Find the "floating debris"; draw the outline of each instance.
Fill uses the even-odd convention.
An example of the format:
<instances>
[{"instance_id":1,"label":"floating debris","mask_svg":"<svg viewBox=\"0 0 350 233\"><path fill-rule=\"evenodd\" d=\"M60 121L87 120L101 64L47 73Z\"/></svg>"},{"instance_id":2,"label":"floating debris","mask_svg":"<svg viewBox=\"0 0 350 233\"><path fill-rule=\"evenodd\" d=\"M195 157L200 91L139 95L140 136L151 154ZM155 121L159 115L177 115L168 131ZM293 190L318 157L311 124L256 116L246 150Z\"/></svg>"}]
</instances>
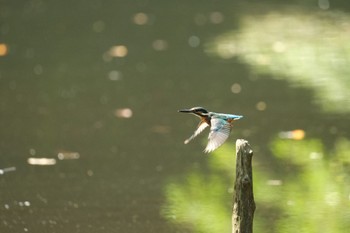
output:
<instances>
[{"instance_id":1,"label":"floating debris","mask_svg":"<svg viewBox=\"0 0 350 233\"><path fill-rule=\"evenodd\" d=\"M77 152L59 152L57 156L59 160L69 160L78 159L80 158L80 154Z\"/></svg>"},{"instance_id":2,"label":"floating debris","mask_svg":"<svg viewBox=\"0 0 350 233\"><path fill-rule=\"evenodd\" d=\"M7 172L9 172L16 171L16 167L10 167L6 168L0 169L0 175L2 175Z\"/></svg>"},{"instance_id":3,"label":"floating debris","mask_svg":"<svg viewBox=\"0 0 350 233\"><path fill-rule=\"evenodd\" d=\"M40 165L44 166L49 165L55 165L56 163L56 159L52 158L28 158L27 162L29 163L27 164L34 165Z\"/></svg>"}]
</instances>

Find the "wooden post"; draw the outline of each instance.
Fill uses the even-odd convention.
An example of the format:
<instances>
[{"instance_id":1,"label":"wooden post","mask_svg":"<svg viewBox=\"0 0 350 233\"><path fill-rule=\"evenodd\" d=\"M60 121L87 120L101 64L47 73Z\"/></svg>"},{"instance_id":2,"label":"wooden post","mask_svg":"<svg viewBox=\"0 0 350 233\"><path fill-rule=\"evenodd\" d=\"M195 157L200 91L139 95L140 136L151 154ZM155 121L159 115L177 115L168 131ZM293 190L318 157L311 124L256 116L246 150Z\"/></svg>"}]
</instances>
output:
<instances>
[{"instance_id":1,"label":"wooden post","mask_svg":"<svg viewBox=\"0 0 350 233\"><path fill-rule=\"evenodd\" d=\"M233 209L232 212L232 233L253 233L253 218L255 209L255 205L253 191L253 186L252 167L251 160L252 162L253 151L247 141L239 138L236 142L236 177L234 187Z\"/></svg>"}]
</instances>

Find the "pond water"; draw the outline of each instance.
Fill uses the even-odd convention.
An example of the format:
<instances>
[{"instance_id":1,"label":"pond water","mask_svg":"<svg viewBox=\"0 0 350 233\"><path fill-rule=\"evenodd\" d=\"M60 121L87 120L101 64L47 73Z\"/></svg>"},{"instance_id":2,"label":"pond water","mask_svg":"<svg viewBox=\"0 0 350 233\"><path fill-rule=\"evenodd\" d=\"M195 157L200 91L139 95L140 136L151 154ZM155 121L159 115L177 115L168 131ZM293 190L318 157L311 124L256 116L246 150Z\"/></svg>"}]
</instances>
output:
<instances>
[{"instance_id":1,"label":"pond water","mask_svg":"<svg viewBox=\"0 0 350 233\"><path fill-rule=\"evenodd\" d=\"M231 207L235 169L235 139L242 138L248 140L254 151L253 164L255 201L257 207L254 220L254 232L347 232L350 227L350 98L349 94L350 54L350 4L339 1L306 1L302 3L278 4L274 1L258 2L177 1L173 2L139 0L132 3L124 1L95 1L85 0L70 2L34 0L25 2L2 1L0 5L0 232L231 232ZM211 111L244 115L243 119L237 121L229 139L224 145L209 155L203 153L207 139L207 131L186 146L183 141L191 135L198 123L195 117L177 113L178 109L202 105Z\"/></svg>"}]
</instances>

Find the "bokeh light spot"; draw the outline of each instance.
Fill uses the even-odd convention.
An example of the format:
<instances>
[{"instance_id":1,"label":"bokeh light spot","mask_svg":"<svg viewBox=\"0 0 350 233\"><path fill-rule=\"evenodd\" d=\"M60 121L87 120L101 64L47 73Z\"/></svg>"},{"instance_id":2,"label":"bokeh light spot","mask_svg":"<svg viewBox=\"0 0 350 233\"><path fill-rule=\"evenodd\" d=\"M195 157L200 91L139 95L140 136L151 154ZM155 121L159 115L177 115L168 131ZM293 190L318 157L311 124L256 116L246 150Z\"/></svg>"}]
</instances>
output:
<instances>
[{"instance_id":1,"label":"bokeh light spot","mask_svg":"<svg viewBox=\"0 0 350 233\"><path fill-rule=\"evenodd\" d=\"M4 56L7 55L8 51L8 48L6 44L2 43L0 43L0 56Z\"/></svg>"},{"instance_id":2,"label":"bokeh light spot","mask_svg":"<svg viewBox=\"0 0 350 233\"><path fill-rule=\"evenodd\" d=\"M212 12L210 15L210 22L214 24L219 24L223 22L224 18L223 14L220 12Z\"/></svg>"},{"instance_id":3,"label":"bokeh light spot","mask_svg":"<svg viewBox=\"0 0 350 233\"><path fill-rule=\"evenodd\" d=\"M163 51L167 49L168 48L168 44L167 41L161 39L157 39L159 40L155 40L152 44L152 48L153 46L154 50L159 51Z\"/></svg>"},{"instance_id":4,"label":"bokeh light spot","mask_svg":"<svg viewBox=\"0 0 350 233\"><path fill-rule=\"evenodd\" d=\"M110 71L108 75L108 79L112 81L118 81L122 79L122 73L118 71L114 70L112 71Z\"/></svg>"},{"instance_id":5,"label":"bokeh light spot","mask_svg":"<svg viewBox=\"0 0 350 233\"><path fill-rule=\"evenodd\" d=\"M297 130L287 131L283 131L279 133L279 137L285 139L301 140L305 138L305 131L301 129L295 129Z\"/></svg>"},{"instance_id":6,"label":"bokeh light spot","mask_svg":"<svg viewBox=\"0 0 350 233\"><path fill-rule=\"evenodd\" d=\"M124 57L128 54L128 50L126 46L122 45L116 45L118 46L114 46L110 49L109 54L110 56L115 57Z\"/></svg>"},{"instance_id":7,"label":"bokeh light spot","mask_svg":"<svg viewBox=\"0 0 350 233\"><path fill-rule=\"evenodd\" d=\"M88 176L93 176L94 174L94 172L92 170L88 170L87 173Z\"/></svg>"},{"instance_id":8,"label":"bokeh light spot","mask_svg":"<svg viewBox=\"0 0 350 233\"><path fill-rule=\"evenodd\" d=\"M149 19L148 15L144 13L140 12L140 13L135 14L133 20L135 24L140 25L144 25L148 23Z\"/></svg>"},{"instance_id":9,"label":"bokeh light spot","mask_svg":"<svg viewBox=\"0 0 350 233\"><path fill-rule=\"evenodd\" d=\"M116 109L114 113L115 116L119 118L131 118L133 114L132 110L129 108L119 108L121 109Z\"/></svg>"},{"instance_id":10,"label":"bokeh light spot","mask_svg":"<svg viewBox=\"0 0 350 233\"><path fill-rule=\"evenodd\" d=\"M200 38L196 36L193 36L189 37L189 38L188 42L191 47L198 47L200 44Z\"/></svg>"},{"instance_id":11,"label":"bokeh light spot","mask_svg":"<svg viewBox=\"0 0 350 233\"><path fill-rule=\"evenodd\" d=\"M240 93L242 89L240 84L236 83L234 83L231 87L231 92L235 94L236 94Z\"/></svg>"},{"instance_id":12,"label":"bokeh light spot","mask_svg":"<svg viewBox=\"0 0 350 233\"><path fill-rule=\"evenodd\" d=\"M267 104L263 101L261 101L256 104L256 109L260 111L262 111L266 110L267 106Z\"/></svg>"}]
</instances>

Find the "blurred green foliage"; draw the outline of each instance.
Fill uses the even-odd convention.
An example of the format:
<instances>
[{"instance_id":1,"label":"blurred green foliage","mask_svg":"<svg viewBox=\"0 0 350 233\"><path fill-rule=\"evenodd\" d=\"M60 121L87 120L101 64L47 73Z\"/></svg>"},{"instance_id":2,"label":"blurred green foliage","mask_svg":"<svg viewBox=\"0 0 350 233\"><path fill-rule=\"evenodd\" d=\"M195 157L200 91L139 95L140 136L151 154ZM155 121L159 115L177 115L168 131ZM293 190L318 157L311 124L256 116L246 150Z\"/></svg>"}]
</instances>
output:
<instances>
[{"instance_id":1,"label":"blurred green foliage","mask_svg":"<svg viewBox=\"0 0 350 233\"><path fill-rule=\"evenodd\" d=\"M332 152L325 151L319 139L307 139L298 141L289 139L281 139L277 137L271 141L271 155L275 158L282 169L284 165L289 164L279 178L275 176L272 165L269 169L263 168L256 164L253 171L254 179L254 189L257 208L254 225L258 232L279 232L283 233L296 232L324 232L341 233L350 227L349 173L346 169L349 165L348 158L343 159L345 154L349 151L350 142L343 138L336 142L336 150ZM167 201L163 208L163 215L176 224L182 224L186 226L191 226L194 232L230 232L231 222L231 208L233 185L233 177L235 170L234 151L231 145L225 145L208 158L209 171L202 170L196 166L185 174L173 178L165 188L166 197ZM270 209L280 214L271 216Z\"/></svg>"}]
</instances>

